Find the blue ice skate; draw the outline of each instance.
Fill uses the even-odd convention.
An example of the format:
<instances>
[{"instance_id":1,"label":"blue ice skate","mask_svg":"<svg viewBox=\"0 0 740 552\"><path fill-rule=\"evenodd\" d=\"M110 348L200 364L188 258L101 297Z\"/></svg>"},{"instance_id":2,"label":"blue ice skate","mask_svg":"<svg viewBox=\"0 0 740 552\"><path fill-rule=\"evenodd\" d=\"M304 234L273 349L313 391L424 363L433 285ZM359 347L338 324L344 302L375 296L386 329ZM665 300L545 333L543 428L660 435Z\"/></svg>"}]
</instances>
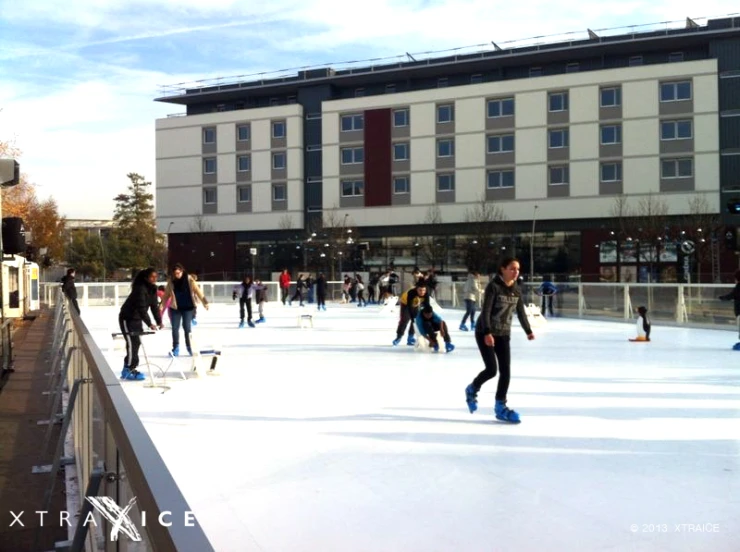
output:
<instances>
[{"instance_id":1,"label":"blue ice skate","mask_svg":"<svg viewBox=\"0 0 740 552\"><path fill-rule=\"evenodd\" d=\"M410 335L409 337L408 335L407 344L408 346L412 346L416 344L416 340L414 336Z\"/></svg>"},{"instance_id":2,"label":"blue ice skate","mask_svg":"<svg viewBox=\"0 0 740 552\"><path fill-rule=\"evenodd\" d=\"M128 365L124 363L120 378L120 379L125 380L130 372L130 369Z\"/></svg>"},{"instance_id":3,"label":"blue ice skate","mask_svg":"<svg viewBox=\"0 0 740 552\"><path fill-rule=\"evenodd\" d=\"M439 346L436 342L433 346L433 350L434 352L438 352L439 350Z\"/></svg>"},{"instance_id":4,"label":"blue ice skate","mask_svg":"<svg viewBox=\"0 0 740 552\"><path fill-rule=\"evenodd\" d=\"M250 320L249 322L248 320L248 326L252 328L256 327L255 326L255 323Z\"/></svg>"},{"instance_id":5,"label":"blue ice skate","mask_svg":"<svg viewBox=\"0 0 740 552\"><path fill-rule=\"evenodd\" d=\"M510 423L517 424L521 421L519 416L516 412L512 410L507 407L505 402L497 400L495 404L495 415L498 420Z\"/></svg>"},{"instance_id":6,"label":"blue ice skate","mask_svg":"<svg viewBox=\"0 0 740 552\"><path fill-rule=\"evenodd\" d=\"M244 320L240 321L239 326L237 327L242 328L244 327L244 321L242 321Z\"/></svg>"},{"instance_id":7,"label":"blue ice skate","mask_svg":"<svg viewBox=\"0 0 740 552\"><path fill-rule=\"evenodd\" d=\"M467 404L471 414L477 410L477 392L474 388L473 384L471 384L465 389L466 399Z\"/></svg>"},{"instance_id":8,"label":"blue ice skate","mask_svg":"<svg viewBox=\"0 0 740 552\"><path fill-rule=\"evenodd\" d=\"M452 343L446 343L445 345L445 349L447 353L454 351L455 347Z\"/></svg>"},{"instance_id":9,"label":"blue ice skate","mask_svg":"<svg viewBox=\"0 0 740 552\"><path fill-rule=\"evenodd\" d=\"M392 341L393 346L397 346L400 343L401 339L400 337L397 338Z\"/></svg>"},{"instance_id":10,"label":"blue ice skate","mask_svg":"<svg viewBox=\"0 0 740 552\"><path fill-rule=\"evenodd\" d=\"M740 351L740 342L739 342L735 344L732 349L736 351Z\"/></svg>"},{"instance_id":11,"label":"blue ice skate","mask_svg":"<svg viewBox=\"0 0 740 552\"><path fill-rule=\"evenodd\" d=\"M258 323L263 323L267 320L262 316L255 322Z\"/></svg>"},{"instance_id":12,"label":"blue ice skate","mask_svg":"<svg viewBox=\"0 0 740 552\"><path fill-rule=\"evenodd\" d=\"M172 353L172 355L176 357L179 356L179 345L177 345L173 348Z\"/></svg>"},{"instance_id":13,"label":"blue ice skate","mask_svg":"<svg viewBox=\"0 0 740 552\"><path fill-rule=\"evenodd\" d=\"M459 330L462 331L469 331L467 326L465 324L461 324L459 327Z\"/></svg>"}]
</instances>

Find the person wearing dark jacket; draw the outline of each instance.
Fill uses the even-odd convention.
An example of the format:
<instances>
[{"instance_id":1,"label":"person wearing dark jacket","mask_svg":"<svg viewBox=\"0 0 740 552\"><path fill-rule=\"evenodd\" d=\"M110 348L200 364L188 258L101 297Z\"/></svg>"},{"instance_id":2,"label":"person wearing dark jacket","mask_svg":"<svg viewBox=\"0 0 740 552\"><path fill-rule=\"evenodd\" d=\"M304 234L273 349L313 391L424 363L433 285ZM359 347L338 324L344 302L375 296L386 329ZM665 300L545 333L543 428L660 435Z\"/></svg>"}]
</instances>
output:
<instances>
[{"instance_id":1,"label":"person wearing dark jacket","mask_svg":"<svg viewBox=\"0 0 740 552\"><path fill-rule=\"evenodd\" d=\"M66 274L61 280L62 290L64 294L75 309L79 315L80 314L80 310L77 298L77 292L75 284L75 278L76 272L74 268L69 268L66 273Z\"/></svg>"},{"instance_id":2,"label":"person wearing dark jacket","mask_svg":"<svg viewBox=\"0 0 740 552\"><path fill-rule=\"evenodd\" d=\"M737 319L738 333L738 337L739 341L733 346L733 350L737 350L740 351L740 270L735 271L735 287L732 292L719 297L719 299L727 301L734 300L734 313Z\"/></svg>"},{"instance_id":3,"label":"person wearing dark jacket","mask_svg":"<svg viewBox=\"0 0 740 552\"><path fill-rule=\"evenodd\" d=\"M126 355L122 372L121 379L128 380L144 380L146 376L137 370L139 363L139 350L141 343L141 335L144 331L144 325L153 330L160 329L164 327L160 316L156 284L157 272L154 268L148 268L139 272L134 280L130 294L121 307L119 315L119 325L126 342ZM154 323L149 315L149 310L153 314Z\"/></svg>"},{"instance_id":4,"label":"person wearing dark jacket","mask_svg":"<svg viewBox=\"0 0 740 552\"><path fill-rule=\"evenodd\" d=\"M255 326L252 314L252 299L255 294L254 285L250 276L245 276L240 284L236 286L233 292L232 297L233 300L239 299L239 309L240 319L239 328L244 328L245 310L245 306L247 313L247 322L250 327L254 328Z\"/></svg>"},{"instance_id":5,"label":"person wearing dark jacket","mask_svg":"<svg viewBox=\"0 0 740 552\"><path fill-rule=\"evenodd\" d=\"M520 423L519 414L506 406L508 389L510 380L510 346L511 322L515 311L522 327L530 340L535 338L526 316L521 293L516 284L520 269L519 259L508 257L500 263L498 273L485 289L482 309L476 324L475 337L485 368L466 389L466 401L471 414L477 409L477 394L484 383L496 376L498 370L499 378L495 401L495 415L498 420L513 423Z\"/></svg>"},{"instance_id":6,"label":"person wearing dark jacket","mask_svg":"<svg viewBox=\"0 0 740 552\"><path fill-rule=\"evenodd\" d=\"M315 282L315 287L317 302L317 310L326 310L325 302L326 298L327 290L327 283L325 275L322 273L320 273L317 278Z\"/></svg>"},{"instance_id":7,"label":"person wearing dark jacket","mask_svg":"<svg viewBox=\"0 0 740 552\"><path fill-rule=\"evenodd\" d=\"M400 342L406 330L406 327L409 326L407 345L412 346L416 344L414 324L420 309L430 304L430 299L427 293L427 285L424 279L419 279L416 283L414 288L409 289L400 296L399 301L400 312L396 335L396 339L392 342L393 346L397 346Z\"/></svg>"}]
</instances>

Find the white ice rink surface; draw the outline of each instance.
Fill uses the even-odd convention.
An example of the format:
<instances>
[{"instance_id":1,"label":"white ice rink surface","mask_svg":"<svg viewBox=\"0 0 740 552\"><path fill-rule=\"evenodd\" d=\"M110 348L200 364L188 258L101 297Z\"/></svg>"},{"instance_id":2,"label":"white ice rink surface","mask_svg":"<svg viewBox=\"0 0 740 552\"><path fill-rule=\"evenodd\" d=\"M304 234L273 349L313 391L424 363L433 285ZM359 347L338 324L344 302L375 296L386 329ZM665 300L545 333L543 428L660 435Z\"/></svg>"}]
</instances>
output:
<instances>
[{"instance_id":1,"label":"white ice rink surface","mask_svg":"<svg viewBox=\"0 0 740 552\"><path fill-rule=\"evenodd\" d=\"M268 303L267 324L238 330L238 306L214 305L209 313L200 308L196 332L199 348L222 348L217 377L166 378L171 390L147 389L139 382L124 383L130 399L217 552L294 551L740 551L740 353L730 350L737 336L727 331L654 327L652 343L628 343L635 325L554 318L535 330L537 339L529 343L519 327L514 328L512 343L513 364L509 403L523 417L520 426L496 422L492 413L496 379L482 387L477 414L468 414L463 389L483 367L472 334L458 331L460 311L445 311L457 349L451 354L420 353L404 344L392 348L397 314L353 305L329 305L327 312ZM118 312L109 308L90 308L82 316L117 373L121 370L123 351L108 352ZM169 329L144 339L151 363L166 364L171 341ZM297 313L313 314L314 329L299 329Z\"/></svg>"}]
</instances>

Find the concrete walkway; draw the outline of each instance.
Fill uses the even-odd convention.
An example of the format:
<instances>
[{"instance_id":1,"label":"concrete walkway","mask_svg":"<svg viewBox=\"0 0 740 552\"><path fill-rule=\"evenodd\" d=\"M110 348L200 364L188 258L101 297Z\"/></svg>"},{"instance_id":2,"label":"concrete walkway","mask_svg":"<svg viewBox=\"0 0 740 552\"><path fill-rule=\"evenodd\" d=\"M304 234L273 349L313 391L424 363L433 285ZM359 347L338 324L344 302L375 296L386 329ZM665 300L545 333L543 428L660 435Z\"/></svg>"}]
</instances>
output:
<instances>
[{"instance_id":1,"label":"concrete walkway","mask_svg":"<svg viewBox=\"0 0 740 552\"><path fill-rule=\"evenodd\" d=\"M37 425L37 421L48 418L50 406L48 397L41 393L47 389L49 379L45 374L49 369L47 352L53 338L53 320L49 311L43 311L35 320L19 321L14 322L14 372L4 375L4 385L0 383L0 552L17 552L34 551L33 544L39 530L37 551L54 550L54 542L67 540L66 528L58 526L59 511L66 509L63 472L58 474L50 513L45 516L43 528L37 511L43 509L45 492L50 486L51 474L32 474L32 466L51 463L51 451L46 458L41 458L48 426ZM59 435L59 425L53 432L52 441L54 445ZM20 519L23 525L16 521L11 511L18 515L24 512Z\"/></svg>"}]
</instances>

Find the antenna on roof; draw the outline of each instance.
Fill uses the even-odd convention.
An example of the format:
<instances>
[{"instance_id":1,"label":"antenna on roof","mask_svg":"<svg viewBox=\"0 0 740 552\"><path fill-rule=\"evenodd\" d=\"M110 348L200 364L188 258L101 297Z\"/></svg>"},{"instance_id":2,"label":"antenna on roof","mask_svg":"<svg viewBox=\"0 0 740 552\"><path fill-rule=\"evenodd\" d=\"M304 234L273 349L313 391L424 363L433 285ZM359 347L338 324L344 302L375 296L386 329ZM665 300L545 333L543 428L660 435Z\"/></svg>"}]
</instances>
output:
<instances>
[{"instance_id":1,"label":"antenna on roof","mask_svg":"<svg viewBox=\"0 0 740 552\"><path fill-rule=\"evenodd\" d=\"M588 35L590 40L600 39L599 38L599 37L595 32L590 29L587 29Z\"/></svg>"},{"instance_id":2,"label":"antenna on roof","mask_svg":"<svg viewBox=\"0 0 740 552\"><path fill-rule=\"evenodd\" d=\"M696 28L700 27L699 26L695 21L688 17L686 19L686 29Z\"/></svg>"},{"instance_id":3,"label":"antenna on roof","mask_svg":"<svg viewBox=\"0 0 740 552\"><path fill-rule=\"evenodd\" d=\"M412 61L415 62L417 61L410 53L406 52L406 56Z\"/></svg>"},{"instance_id":4,"label":"antenna on roof","mask_svg":"<svg viewBox=\"0 0 740 552\"><path fill-rule=\"evenodd\" d=\"M496 51L502 51L502 48L497 45L494 41L491 41L491 43Z\"/></svg>"}]
</instances>

